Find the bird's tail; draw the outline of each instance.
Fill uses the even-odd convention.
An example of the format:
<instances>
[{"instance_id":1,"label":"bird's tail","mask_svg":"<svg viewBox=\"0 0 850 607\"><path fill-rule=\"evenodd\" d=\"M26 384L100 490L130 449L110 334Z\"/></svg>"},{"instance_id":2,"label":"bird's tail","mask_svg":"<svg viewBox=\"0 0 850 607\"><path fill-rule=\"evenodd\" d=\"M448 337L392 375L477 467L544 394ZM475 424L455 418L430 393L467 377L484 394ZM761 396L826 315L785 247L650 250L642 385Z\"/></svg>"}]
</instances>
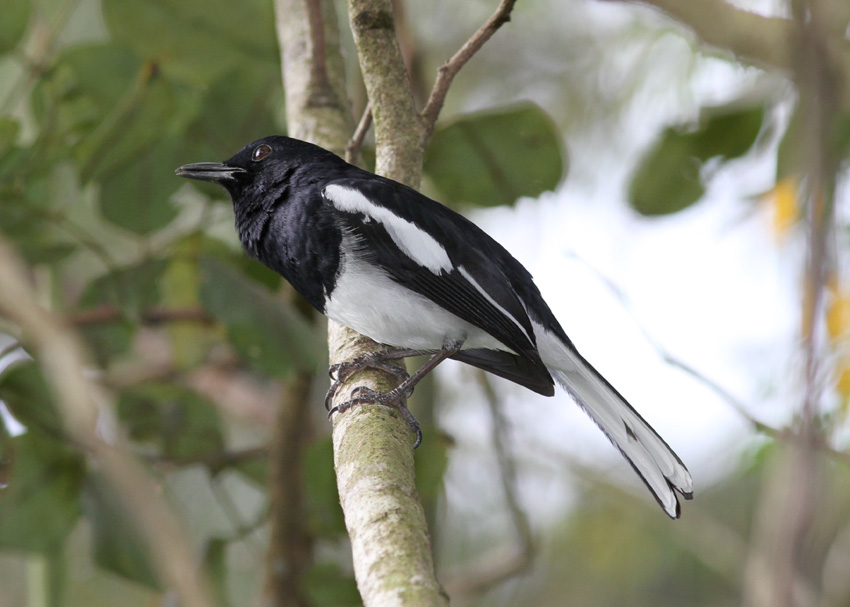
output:
<instances>
[{"instance_id":1,"label":"bird's tail","mask_svg":"<svg viewBox=\"0 0 850 607\"><path fill-rule=\"evenodd\" d=\"M629 404L573 347L562 344L557 340L557 344L547 344L553 346L544 360L556 381L567 391L602 430L629 462L670 517L678 518L680 511L675 489L686 499L692 499L693 483L690 473L677 455L653 429Z\"/></svg>"}]
</instances>

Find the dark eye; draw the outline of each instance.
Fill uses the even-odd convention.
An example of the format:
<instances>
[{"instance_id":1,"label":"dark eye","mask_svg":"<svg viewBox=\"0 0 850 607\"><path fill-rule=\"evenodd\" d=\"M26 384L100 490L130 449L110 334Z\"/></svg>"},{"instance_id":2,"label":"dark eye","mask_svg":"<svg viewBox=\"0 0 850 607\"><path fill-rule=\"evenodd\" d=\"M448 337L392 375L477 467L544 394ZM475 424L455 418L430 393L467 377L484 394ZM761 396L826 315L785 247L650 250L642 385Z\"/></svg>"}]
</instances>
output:
<instances>
[{"instance_id":1,"label":"dark eye","mask_svg":"<svg viewBox=\"0 0 850 607\"><path fill-rule=\"evenodd\" d=\"M251 157L254 162L260 161L266 157L270 154L272 150L270 146L265 144L261 144L254 149Z\"/></svg>"}]
</instances>

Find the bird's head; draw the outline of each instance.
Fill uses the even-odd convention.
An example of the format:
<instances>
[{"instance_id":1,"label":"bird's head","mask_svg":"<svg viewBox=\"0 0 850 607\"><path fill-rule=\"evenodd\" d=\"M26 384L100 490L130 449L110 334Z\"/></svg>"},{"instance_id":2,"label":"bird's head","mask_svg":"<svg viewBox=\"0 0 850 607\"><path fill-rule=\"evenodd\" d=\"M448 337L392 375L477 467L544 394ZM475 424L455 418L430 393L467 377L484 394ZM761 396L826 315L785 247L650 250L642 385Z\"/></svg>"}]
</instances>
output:
<instances>
[{"instance_id":1,"label":"bird's head","mask_svg":"<svg viewBox=\"0 0 850 607\"><path fill-rule=\"evenodd\" d=\"M190 179L215 183L227 189L236 204L244 196L254 197L258 194L271 192L279 185L288 181L299 167L330 159L334 162L343 162L338 157L315 145L285 136L270 136L258 140L244 147L224 162L203 162L184 165L176 169L176 175Z\"/></svg>"}]
</instances>

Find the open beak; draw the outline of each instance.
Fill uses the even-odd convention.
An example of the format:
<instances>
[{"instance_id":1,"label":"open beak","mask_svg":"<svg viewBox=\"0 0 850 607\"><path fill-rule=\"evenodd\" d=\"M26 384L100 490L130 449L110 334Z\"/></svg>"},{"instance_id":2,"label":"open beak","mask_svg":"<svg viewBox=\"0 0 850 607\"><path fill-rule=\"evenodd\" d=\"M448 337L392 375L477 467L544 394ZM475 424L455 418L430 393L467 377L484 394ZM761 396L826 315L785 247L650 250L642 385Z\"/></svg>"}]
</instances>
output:
<instances>
[{"instance_id":1,"label":"open beak","mask_svg":"<svg viewBox=\"0 0 850 607\"><path fill-rule=\"evenodd\" d=\"M237 175L248 172L245 169L221 163L211 162L203 162L184 165L176 169L176 175L184 178L221 184L231 180L235 179Z\"/></svg>"}]
</instances>

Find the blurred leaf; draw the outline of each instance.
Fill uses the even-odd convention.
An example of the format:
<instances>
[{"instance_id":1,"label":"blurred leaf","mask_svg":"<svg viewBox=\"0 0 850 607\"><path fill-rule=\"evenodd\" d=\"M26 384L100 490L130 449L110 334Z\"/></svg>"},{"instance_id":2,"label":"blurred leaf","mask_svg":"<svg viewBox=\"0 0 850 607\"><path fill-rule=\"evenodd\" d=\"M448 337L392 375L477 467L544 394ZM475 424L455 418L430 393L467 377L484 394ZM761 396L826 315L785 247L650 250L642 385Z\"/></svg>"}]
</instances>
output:
<instances>
[{"instance_id":1,"label":"blurred leaf","mask_svg":"<svg viewBox=\"0 0 850 607\"><path fill-rule=\"evenodd\" d=\"M197 150L198 157L181 159L180 164L202 161L221 161L233 155L241 145L246 145L252 141L273 134L283 134L275 119L273 109L282 105L279 75L276 65L270 64L267 68L246 70L241 66L220 76L204 90L198 115L188 130L187 137ZM227 196L220 187L210 184L218 197ZM193 182L195 186L204 185L200 182Z\"/></svg>"},{"instance_id":2,"label":"blurred leaf","mask_svg":"<svg viewBox=\"0 0 850 607\"><path fill-rule=\"evenodd\" d=\"M803 159L803 148L801 140L804 126L799 104L795 108L781 140L777 151L776 178L777 183L786 178L792 177L798 180L804 169L801 165Z\"/></svg>"},{"instance_id":3,"label":"blurred leaf","mask_svg":"<svg viewBox=\"0 0 850 607\"><path fill-rule=\"evenodd\" d=\"M218 538L211 538L205 542L203 562L205 571L209 580L216 604L223 607L229 604L227 590L227 579L228 575L227 560L228 541Z\"/></svg>"},{"instance_id":4,"label":"blurred leaf","mask_svg":"<svg viewBox=\"0 0 850 607\"><path fill-rule=\"evenodd\" d=\"M0 491L0 546L26 551L45 553L56 551L73 528L80 515L79 496L84 476L84 464L81 456L50 436L45 436L34 429L11 439L11 446L14 456L11 469L6 472L8 485Z\"/></svg>"},{"instance_id":5,"label":"blurred leaf","mask_svg":"<svg viewBox=\"0 0 850 607\"><path fill-rule=\"evenodd\" d=\"M81 182L101 181L101 208L106 219L133 232L145 234L164 226L176 216L177 211L168 200L181 184L173 175L176 159L183 156L185 131L198 110L197 93L188 87L171 82L162 75L155 63L144 63L129 51L115 44L103 43L72 47L63 53L45 78L38 83L34 92L34 111L42 128L51 131L51 147L39 156L39 161L49 163L52 154L63 160L70 156L79 168Z\"/></svg>"},{"instance_id":6,"label":"blurred leaf","mask_svg":"<svg viewBox=\"0 0 850 607\"><path fill-rule=\"evenodd\" d=\"M167 261L160 259L146 259L136 264L118 269L101 276L90 283L86 288L80 300L80 307L92 307L96 305L108 304L119 308L130 316L136 316L160 301L160 288L161 278L167 266Z\"/></svg>"},{"instance_id":7,"label":"blurred leaf","mask_svg":"<svg viewBox=\"0 0 850 607\"><path fill-rule=\"evenodd\" d=\"M0 116L0 157L8 153L16 143L20 130L20 125L18 121L8 116Z\"/></svg>"},{"instance_id":8,"label":"blurred leaf","mask_svg":"<svg viewBox=\"0 0 850 607\"><path fill-rule=\"evenodd\" d=\"M273 8L271 3L261 0L244 0L238 4L238 20L234 20L234 4L226 0L138 0L131 2L124 0L103 0L103 14L114 39L132 49L142 58L155 60L170 77L200 84L207 84L218 75L236 68L254 67L265 62L275 65L278 60L278 48L275 37Z\"/></svg>"},{"instance_id":9,"label":"blurred leaf","mask_svg":"<svg viewBox=\"0 0 850 607\"><path fill-rule=\"evenodd\" d=\"M44 240L28 240L18 247L18 251L29 263L34 265L55 263L64 259L78 250L77 246L73 244L65 242L52 242L48 239Z\"/></svg>"},{"instance_id":10,"label":"blurred leaf","mask_svg":"<svg viewBox=\"0 0 850 607\"><path fill-rule=\"evenodd\" d=\"M23 35L28 24L32 5L31 0L3 0L2 19L0 19L0 53L5 53L15 48Z\"/></svg>"},{"instance_id":11,"label":"blurred leaf","mask_svg":"<svg viewBox=\"0 0 850 607\"><path fill-rule=\"evenodd\" d=\"M451 202L466 202L484 206L512 204L521 196L536 196L545 191L554 189L562 179L566 162L561 148L558 130L548 115L536 105L528 103L494 112L481 113L465 116L437 129L426 152L424 169L444 199Z\"/></svg>"},{"instance_id":12,"label":"blurred leaf","mask_svg":"<svg viewBox=\"0 0 850 607\"><path fill-rule=\"evenodd\" d=\"M135 89L134 84L142 70L142 64L131 52L115 44L103 43L70 47L58 56L53 66L36 85L33 94L33 107L35 116L41 128L51 130L53 142L57 145L75 145L96 131L128 92Z\"/></svg>"},{"instance_id":13,"label":"blurred leaf","mask_svg":"<svg viewBox=\"0 0 850 607\"><path fill-rule=\"evenodd\" d=\"M224 324L227 329L229 340L240 356L258 370L269 375L284 377L294 368L313 369L323 358L323 340L317 328L312 325L292 307L234 268L205 255L201 260L202 274L201 300L205 309Z\"/></svg>"},{"instance_id":14,"label":"blurred leaf","mask_svg":"<svg viewBox=\"0 0 850 607\"><path fill-rule=\"evenodd\" d=\"M350 575L345 575L336 563L320 563L314 565L308 572L304 580L304 589L311 605L318 607L361 607L363 603L358 591L355 580Z\"/></svg>"},{"instance_id":15,"label":"blurred leaf","mask_svg":"<svg viewBox=\"0 0 850 607\"><path fill-rule=\"evenodd\" d=\"M181 184L172 176L181 143L173 139L163 139L152 147L137 152L132 163L110 173L103 178L100 195L100 204L104 217L116 225L138 234L148 234L167 225L177 216L178 210L170 201L171 196Z\"/></svg>"},{"instance_id":16,"label":"blurred leaf","mask_svg":"<svg viewBox=\"0 0 850 607\"><path fill-rule=\"evenodd\" d=\"M62 225L60 215L64 208L77 198L78 190L73 178L73 170L68 162L61 164L51 164L38 158L37 151L27 148L12 147L0 153L0 228L30 265L58 263L78 250L78 245L69 241L69 235Z\"/></svg>"},{"instance_id":17,"label":"blurred leaf","mask_svg":"<svg viewBox=\"0 0 850 607\"><path fill-rule=\"evenodd\" d=\"M829 140L830 152L834 155L836 160L846 159L850 153L850 114L846 111L838 111L833 118L832 125L829 131Z\"/></svg>"},{"instance_id":18,"label":"blurred leaf","mask_svg":"<svg viewBox=\"0 0 850 607\"><path fill-rule=\"evenodd\" d=\"M414 453L416 472L416 486L422 500L426 502L437 499L442 493L444 486L444 478L448 465L448 441L438 428L432 427L429 432L426 428L426 434L431 440L424 440Z\"/></svg>"},{"instance_id":19,"label":"blurred leaf","mask_svg":"<svg viewBox=\"0 0 850 607\"><path fill-rule=\"evenodd\" d=\"M243 475L261 489L265 490L268 486L268 458L263 455L257 455L256 457L244 458L240 458L234 463L227 465L228 469L237 471Z\"/></svg>"},{"instance_id":20,"label":"blurred leaf","mask_svg":"<svg viewBox=\"0 0 850 607\"><path fill-rule=\"evenodd\" d=\"M313 533L318 536L325 538L343 537L347 533L342 510L340 505L333 459L332 441L330 435L316 440L306 449L303 464L304 468L303 473L306 495L306 510L310 519L310 526Z\"/></svg>"},{"instance_id":21,"label":"blurred leaf","mask_svg":"<svg viewBox=\"0 0 850 607\"><path fill-rule=\"evenodd\" d=\"M169 261L162 280L163 302L168 308L187 309L199 308L200 272L199 257L203 244L203 236L199 233L193 233L175 243L173 247L174 252ZM210 330L196 322L174 322L167 325L166 329L171 343L174 362L178 369L187 369L199 363L207 351L210 339Z\"/></svg>"},{"instance_id":22,"label":"blurred leaf","mask_svg":"<svg viewBox=\"0 0 850 607\"><path fill-rule=\"evenodd\" d=\"M59 439L63 434L62 419L54 404L53 398L39 365L30 359L17 363L0 374L0 400L4 401L9 410L20 423L34 431Z\"/></svg>"},{"instance_id":23,"label":"blurred leaf","mask_svg":"<svg viewBox=\"0 0 850 607\"><path fill-rule=\"evenodd\" d=\"M629 201L632 207L641 214L650 216L674 213L683 210L699 200L705 194L705 186L701 174L702 164L713 158L719 158L723 161L741 157L753 146L761 129L764 115L763 105L741 108L738 103L725 106L702 108L700 123L696 129L687 126L666 128L658 140L641 159L629 187Z\"/></svg>"},{"instance_id":24,"label":"blurred leaf","mask_svg":"<svg viewBox=\"0 0 850 607\"><path fill-rule=\"evenodd\" d=\"M121 311L126 317L116 321L90 323L79 328L99 362L104 364L117 354L125 352L130 346L132 338L139 326L132 321L146 309L160 302L159 284L167 263L163 260L145 260L140 263L113 271L98 278L87 285L78 303L78 308L85 310L109 305Z\"/></svg>"},{"instance_id":25,"label":"blurred leaf","mask_svg":"<svg viewBox=\"0 0 850 607\"><path fill-rule=\"evenodd\" d=\"M195 392L174 384L155 383L131 390L126 390L120 395L117 406L118 415L133 440L155 444L163 456L180 461L201 459L221 452L224 447L224 439L221 429L221 420L216 408L204 398Z\"/></svg>"},{"instance_id":26,"label":"blurred leaf","mask_svg":"<svg viewBox=\"0 0 850 607\"><path fill-rule=\"evenodd\" d=\"M249 257L242 251L241 247L237 249L221 240L203 234L203 241L202 252L207 256L225 264L239 271L247 277L261 285L270 291L276 291L283 282L282 276L264 265Z\"/></svg>"},{"instance_id":27,"label":"blurred leaf","mask_svg":"<svg viewBox=\"0 0 850 607\"><path fill-rule=\"evenodd\" d=\"M754 107L740 108L736 106L727 106L703 108L700 118L700 126L696 143L697 157L704 161L714 157L721 157L725 159L733 159L743 156L752 146L761 130L764 114L764 107L760 105Z\"/></svg>"},{"instance_id":28,"label":"blurred leaf","mask_svg":"<svg viewBox=\"0 0 850 607\"><path fill-rule=\"evenodd\" d=\"M94 553L94 561L99 567L128 579L156 589L161 589L149 553L148 543L142 534L137 524L115 492L114 488L99 474L90 474L85 484L82 502L84 511L93 529Z\"/></svg>"},{"instance_id":29,"label":"blurred leaf","mask_svg":"<svg viewBox=\"0 0 850 607\"><path fill-rule=\"evenodd\" d=\"M678 212L688 207L701 198L705 191L699 174L700 164L696 156L699 143L698 137L692 133L684 133L677 129L667 128L659 141L644 155L632 179L629 189L629 201L632 207L641 214L650 216Z\"/></svg>"}]
</instances>

